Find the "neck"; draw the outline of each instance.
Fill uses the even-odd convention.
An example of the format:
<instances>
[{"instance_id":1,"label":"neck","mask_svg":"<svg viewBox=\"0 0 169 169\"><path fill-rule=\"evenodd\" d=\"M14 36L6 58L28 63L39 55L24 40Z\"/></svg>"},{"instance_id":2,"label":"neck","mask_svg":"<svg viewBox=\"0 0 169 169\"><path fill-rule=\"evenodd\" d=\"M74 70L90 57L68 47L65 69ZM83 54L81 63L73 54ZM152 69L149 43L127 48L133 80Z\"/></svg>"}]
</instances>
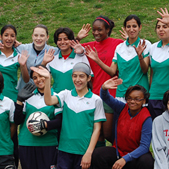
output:
<instances>
[{"instance_id":1,"label":"neck","mask_svg":"<svg viewBox=\"0 0 169 169\"><path fill-rule=\"evenodd\" d=\"M34 48L38 51L42 51L45 45L41 47L38 47L34 45Z\"/></svg>"},{"instance_id":2,"label":"neck","mask_svg":"<svg viewBox=\"0 0 169 169\"><path fill-rule=\"evenodd\" d=\"M88 93L88 91L89 91L87 87L85 89L81 90L76 90L77 93L79 97L83 97L84 95Z\"/></svg>"},{"instance_id":3,"label":"neck","mask_svg":"<svg viewBox=\"0 0 169 169\"><path fill-rule=\"evenodd\" d=\"M167 40L162 40L162 46L164 46L168 44L169 43L169 39L165 39Z\"/></svg>"},{"instance_id":4,"label":"neck","mask_svg":"<svg viewBox=\"0 0 169 169\"><path fill-rule=\"evenodd\" d=\"M39 89L38 87L38 91L43 94L44 94L44 89Z\"/></svg>"},{"instance_id":5,"label":"neck","mask_svg":"<svg viewBox=\"0 0 169 169\"><path fill-rule=\"evenodd\" d=\"M140 110L134 110L136 111L130 110L130 112L133 118L133 116L134 116L139 112L140 112L142 108L138 109Z\"/></svg>"},{"instance_id":6,"label":"neck","mask_svg":"<svg viewBox=\"0 0 169 169\"><path fill-rule=\"evenodd\" d=\"M71 53L72 51L72 49L70 47L69 49L65 51L61 51L62 56L63 55L67 55Z\"/></svg>"},{"instance_id":7,"label":"neck","mask_svg":"<svg viewBox=\"0 0 169 169\"><path fill-rule=\"evenodd\" d=\"M13 53L13 49L11 48L7 48L5 47L2 49L1 50L6 56L7 57L8 57Z\"/></svg>"},{"instance_id":8,"label":"neck","mask_svg":"<svg viewBox=\"0 0 169 169\"><path fill-rule=\"evenodd\" d=\"M134 43L137 39L139 37L132 39L128 38L130 39L128 41L130 45Z\"/></svg>"}]
</instances>

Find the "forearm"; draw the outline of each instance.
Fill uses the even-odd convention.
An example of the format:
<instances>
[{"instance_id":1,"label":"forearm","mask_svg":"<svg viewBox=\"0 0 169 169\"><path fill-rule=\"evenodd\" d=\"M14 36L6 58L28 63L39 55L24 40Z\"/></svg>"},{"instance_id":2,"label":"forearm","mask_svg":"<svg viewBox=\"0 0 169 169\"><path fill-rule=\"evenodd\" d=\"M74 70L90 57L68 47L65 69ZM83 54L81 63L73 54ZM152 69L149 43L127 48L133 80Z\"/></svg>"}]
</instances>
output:
<instances>
[{"instance_id":1,"label":"forearm","mask_svg":"<svg viewBox=\"0 0 169 169\"><path fill-rule=\"evenodd\" d=\"M149 66L149 62L148 59L150 58L145 57L147 58L143 58L142 54L141 56L138 56L140 64L141 69L144 74L146 74L148 71ZM147 64L147 62L148 62L148 63Z\"/></svg>"},{"instance_id":2,"label":"forearm","mask_svg":"<svg viewBox=\"0 0 169 169\"><path fill-rule=\"evenodd\" d=\"M29 75L28 70L26 64L22 66L20 66L20 67L23 79L25 83L28 83L30 78Z\"/></svg>"},{"instance_id":3,"label":"forearm","mask_svg":"<svg viewBox=\"0 0 169 169\"><path fill-rule=\"evenodd\" d=\"M25 118L25 114L23 114L23 105L21 104L22 103L17 101L17 103L15 103L15 109L14 116L14 120L15 124L19 125L24 122Z\"/></svg>"},{"instance_id":4,"label":"forearm","mask_svg":"<svg viewBox=\"0 0 169 169\"><path fill-rule=\"evenodd\" d=\"M11 138L12 138L16 131L17 125L15 123L11 123L10 130L11 134Z\"/></svg>"}]
</instances>

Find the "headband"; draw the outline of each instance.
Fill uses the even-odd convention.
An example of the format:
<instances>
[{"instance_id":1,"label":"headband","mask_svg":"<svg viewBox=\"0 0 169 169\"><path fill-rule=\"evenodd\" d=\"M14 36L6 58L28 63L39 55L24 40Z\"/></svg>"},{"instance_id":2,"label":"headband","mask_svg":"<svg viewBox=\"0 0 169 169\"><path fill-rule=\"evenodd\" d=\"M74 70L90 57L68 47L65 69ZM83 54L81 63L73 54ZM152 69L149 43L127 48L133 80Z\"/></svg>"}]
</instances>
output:
<instances>
[{"instance_id":1,"label":"headband","mask_svg":"<svg viewBox=\"0 0 169 169\"><path fill-rule=\"evenodd\" d=\"M104 21L110 26L109 22L103 18L101 17L97 17L96 20L99 19Z\"/></svg>"},{"instance_id":2,"label":"headband","mask_svg":"<svg viewBox=\"0 0 169 169\"><path fill-rule=\"evenodd\" d=\"M88 64L87 66L87 64L83 62L80 62L76 64L73 68L73 72L78 71L86 73L88 75L92 74L91 73L91 68L90 68Z\"/></svg>"}]
</instances>

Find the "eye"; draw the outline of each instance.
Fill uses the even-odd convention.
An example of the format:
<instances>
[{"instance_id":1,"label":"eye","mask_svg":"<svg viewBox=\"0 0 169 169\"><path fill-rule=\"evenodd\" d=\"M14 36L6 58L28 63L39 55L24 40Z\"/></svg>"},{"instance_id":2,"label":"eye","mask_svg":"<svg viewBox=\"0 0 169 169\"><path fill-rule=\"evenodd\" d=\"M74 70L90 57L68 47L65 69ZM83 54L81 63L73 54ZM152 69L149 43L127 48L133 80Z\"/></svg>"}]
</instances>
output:
<instances>
[{"instance_id":1,"label":"eye","mask_svg":"<svg viewBox=\"0 0 169 169\"><path fill-rule=\"evenodd\" d=\"M134 28L138 27L136 26L138 25L133 25Z\"/></svg>"},{"instance_id":2,"label":"eye","mask_svg":"<svg viewBox=\"0 0 169 169\"><path fill-rule=\"evenodd\" d=\"M127 24L126 28L130 28L132 26L128 25Z\"/></svg>"}]
</instances>

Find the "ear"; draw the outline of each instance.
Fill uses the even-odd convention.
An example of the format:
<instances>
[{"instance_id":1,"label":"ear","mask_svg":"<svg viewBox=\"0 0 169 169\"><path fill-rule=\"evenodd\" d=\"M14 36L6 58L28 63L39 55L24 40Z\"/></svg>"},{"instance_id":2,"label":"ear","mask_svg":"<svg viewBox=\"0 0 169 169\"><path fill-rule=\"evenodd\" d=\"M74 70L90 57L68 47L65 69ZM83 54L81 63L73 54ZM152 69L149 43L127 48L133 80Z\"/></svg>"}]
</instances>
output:
<instances>
[{"instance_id":1,"label":"ear","mask_svg":"<svg viewBox=\"0 0 169 169\"><path fill-rule=\"evenodd\" d=\"M90 74L87 80L89 82L91 79L92 78Z\"/></svg>"},{"instance_id":2,"label":"ear","mask_svg":"<svg viewBox=\"0 0 169 169\"><path fill-rule=\"evenodd\" d=\"M49 38L49 35L47 35L47 42Z\"/></svg>"},{"instance_id":3,"label":"ear","mask_svg":"<svg viewBox=\"0 0 169 169\"><path fill-rule=\"evenodd\" d=\"M140 25L139 31L141 31L142 27L142 25Z\"/></svg>"},{"instance_id":4,"label":"ear","mask_svg":"<svg viewBox=\"0 0 169 169\"><path fill-rule=\"evenodd\" d=\"M143 104L146 104L146 99L144 99L143 102Z\"/></svg>"},{"instance_id":5,"label":"ear","mask_svg":"<svg viewBox=\"0 0 169 169\"><path fill-rule=\"evenodd\" d=\"M106 30L107 36L110 30L109 28L107 29Z\"/></svg>"}]
</instances>

